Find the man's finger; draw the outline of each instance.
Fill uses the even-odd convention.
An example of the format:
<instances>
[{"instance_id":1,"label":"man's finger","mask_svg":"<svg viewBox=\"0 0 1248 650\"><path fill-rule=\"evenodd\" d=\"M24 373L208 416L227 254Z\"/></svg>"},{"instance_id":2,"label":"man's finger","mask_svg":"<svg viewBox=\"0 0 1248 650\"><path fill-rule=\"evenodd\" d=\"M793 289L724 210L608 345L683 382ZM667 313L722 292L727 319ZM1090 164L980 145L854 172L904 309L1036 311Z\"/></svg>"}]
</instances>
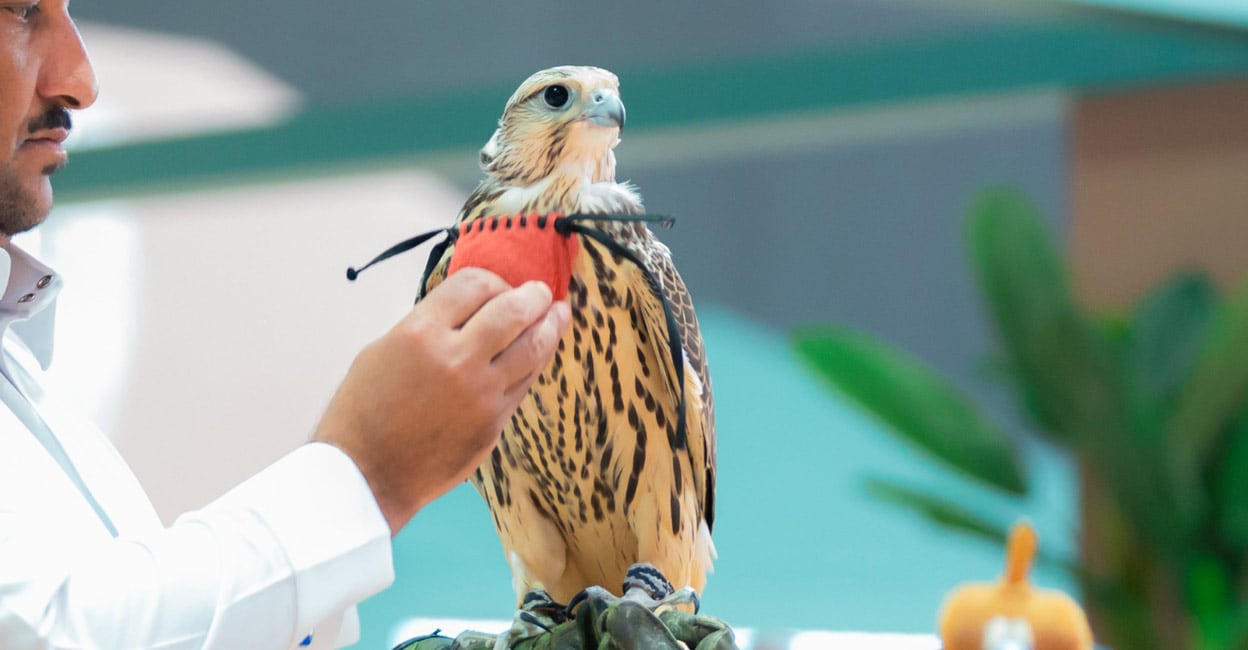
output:
<instances>
[{"instance_id":1,"label":"man's finger","mask_svg":"<svg viewBox=\"0 0 1248 650\"><path fill-rule=\"evenodd\" d=\"M510 289L510 285L496 274L484 269L472 267L466 267L451 275L431 291L420 303L428 305L428 311L440 321L456 329L460 328L489 301Z\"/></svg>"},{"instance_id":2,"label":"man's finger","mask_svg":"<svg viewBox=\"0 0 1248 650\"><path fill-rule=\"evenodd\" d=\"M492 360L507 348L530 327L541 320L550 307L552 298L550 290L543 282L527 282L515 289L500 294L489 300L471 317L464 324L461 330L462 335L480 343L482 352L486 354L487 359Z\"/></svg>"},{"instance_id":3,"label":"man's finger","mask_svg":"<svg viewBox=\"0 0 1248 650\"><path fill-rule=\"evenodd\" d=\"M534 370L506 389L503 394L504 401L507 405L505 412L508 415L514 412L527 393L531 385L536 379L541 370Z\"/></svg>"},{"instance_id":4,"label":"man's finger","mask_svg":"<svg viewBox=\"0 0 1248 650\"><path fill-rule=\"evenodd\" d=\"M518 385L532 380L536 373L544 369L554 353L559 340L566 330L570 317L568 305L563 302L557 302L550 307L543 318L528 328L510 345L494 358L493 365L508 383L507 395L515 391ZM526 383L521 392L528 388Z\"/></svg>"}]
</instances>

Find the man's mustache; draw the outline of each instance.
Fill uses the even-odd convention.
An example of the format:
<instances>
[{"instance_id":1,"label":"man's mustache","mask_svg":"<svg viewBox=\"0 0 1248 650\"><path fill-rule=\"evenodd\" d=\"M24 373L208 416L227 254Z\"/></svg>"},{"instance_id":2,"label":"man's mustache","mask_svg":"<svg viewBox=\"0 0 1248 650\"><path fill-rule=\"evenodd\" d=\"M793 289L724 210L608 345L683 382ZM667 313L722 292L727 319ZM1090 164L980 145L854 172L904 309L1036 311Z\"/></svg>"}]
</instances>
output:
<instances>
[{"instance_id":1,"label":"man's mustache","mask_svg":"<svg viewBox=\"0 0 1248 650\"><path fill-rule=\"evenodd\" d=\"M72 122L70 114L68 110L62 107L52 107L39 117L32 120L28 123L28 131L33 134L39 131L56 129L61 128L68 130L72 130Z\"/></svg>"}]
</instances>

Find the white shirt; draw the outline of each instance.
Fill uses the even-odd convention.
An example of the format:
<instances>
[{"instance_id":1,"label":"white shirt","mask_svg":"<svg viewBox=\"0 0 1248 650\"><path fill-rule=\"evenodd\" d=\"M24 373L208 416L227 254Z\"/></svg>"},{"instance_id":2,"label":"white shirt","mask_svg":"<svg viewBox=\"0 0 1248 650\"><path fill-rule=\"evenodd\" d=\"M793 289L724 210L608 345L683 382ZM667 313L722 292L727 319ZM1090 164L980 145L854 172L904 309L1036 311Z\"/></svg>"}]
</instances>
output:
<instances>
[{"instance_id":1,"label":"white shirt","mask_svg":"<svg viewBox=\"0 0 1248 650\"><path fill-rule=\"evenodd\" d=\"M19 248L0 249L0 286L8 287L0 298L0 539L0 648L7 650L115 648L129 650L331 648L359 638L354 605L393 582L390 531L362 475L349 457L333 446L316 443L301 446L203 509L182 515L166 529L133 474L112 445L93 425L60 406L41 388L40 379L50 360L55 297L61 285L60 277Z\"/></svg>"}]
</instances>

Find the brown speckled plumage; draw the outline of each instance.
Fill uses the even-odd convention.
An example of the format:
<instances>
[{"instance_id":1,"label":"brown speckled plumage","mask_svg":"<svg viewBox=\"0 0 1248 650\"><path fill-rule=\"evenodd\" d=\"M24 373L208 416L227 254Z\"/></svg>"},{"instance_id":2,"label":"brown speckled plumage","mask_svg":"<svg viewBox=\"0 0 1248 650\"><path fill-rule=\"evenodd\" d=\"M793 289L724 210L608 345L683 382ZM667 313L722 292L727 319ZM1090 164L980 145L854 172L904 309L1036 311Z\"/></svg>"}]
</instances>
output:
<instances>
[{"instance_id":1,"label":"brown speckled plumage","mask_svg":"<svg viewBox=\"0 0 1248 650\"><path fill-rule=\"evenodd\" d=\"M574 319L551 364L539 377L504 431L496 448L472 478L488 505L513 574L518 600L531 588L541 586L562 603L589 585L599 585L618 593L627 568L635 562L648 562L660 569L676 588L691 586L701 592L715 552L711 539L715 483L715 434L710 384L701 336L690 298L667 249L643 224L593 221L642 260L659 281L674 310L684 348L688 439L678 438L675 416L680 397L661 303L637 266L585 237L573 267L569 296ZM609 71L586 67L559 67L537 73L524 82L508 102L496 133L482 151L481 164L487 176L467 201L456 223L488 216L540 213L641 214L641 199L631 186L615 182L614 147L620 130L584 118L592 99L618 98L618 81ZM565 86L572 97L562 109L552 108L542 95L553 83ZM451 246L428 280L427 290L441 281L454 250Z\"/></svg>"}]
</instances>

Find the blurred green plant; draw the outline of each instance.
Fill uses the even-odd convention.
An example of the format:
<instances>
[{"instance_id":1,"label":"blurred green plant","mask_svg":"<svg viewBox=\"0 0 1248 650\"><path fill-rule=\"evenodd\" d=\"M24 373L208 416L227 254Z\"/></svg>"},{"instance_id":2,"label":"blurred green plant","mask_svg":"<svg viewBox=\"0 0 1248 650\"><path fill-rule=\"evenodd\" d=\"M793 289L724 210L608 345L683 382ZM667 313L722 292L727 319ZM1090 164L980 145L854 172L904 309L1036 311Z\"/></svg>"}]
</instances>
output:
<instances>
[{"instance_id":1,"label":"blurred green plant","mask_svg":"<svg viewBox=\"0 0 1248 650\"><path fill-rule=\"evenodd\" d=\"M1248 650L1248 281L1223 298L1206 275L1192 272L1176 274L1146 295L1127 315L1093 314L1080 309L1072 298L1067 268L1036 211L1021 193L996 187L979 195L968 213L966 236L975 277L1000 340L1000 362L1021 406L1041 437L1070 453L1080 466L1081 490L1080 563L1074 570L1099 641L1122 650ZM995 491L1022 498L1027 490L1018 445L943 377L899 350L868 335L839 327L815 326L797 330L792 338L799 356L829 384L883 421L888 428L944 465ZM914 509L943 526L1004 542L1007 524L891 479L872 479L871 490L881 498Z\"/></svg>"}]
</instances>

